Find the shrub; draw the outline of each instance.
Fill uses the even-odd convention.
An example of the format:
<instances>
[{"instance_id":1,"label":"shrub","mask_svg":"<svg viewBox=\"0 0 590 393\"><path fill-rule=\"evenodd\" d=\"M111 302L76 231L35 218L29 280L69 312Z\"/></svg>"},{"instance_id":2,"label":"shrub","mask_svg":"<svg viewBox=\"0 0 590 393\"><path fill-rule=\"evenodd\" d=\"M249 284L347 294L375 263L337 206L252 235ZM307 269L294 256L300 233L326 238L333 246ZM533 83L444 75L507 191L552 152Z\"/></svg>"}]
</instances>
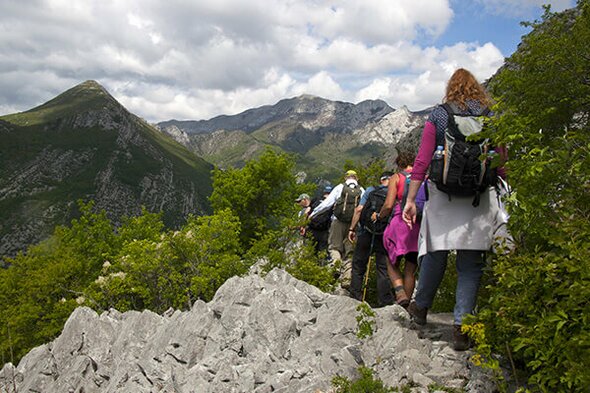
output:
<instances>
[{"instance_id":1,"label":"shrub","mask_svg":"<svg viewBox=\"0 0 590 393\"><path fill-rule=\"evenodd\" d=\"M268 231L262 238L255 242L245 257L251 265L261 260L265 261L264 270L267 272L276 267L284 269L296 278L315 286L323 291L331 291L336 284L335 273L335 268L325 264L325 253L316 254L313 243L309 237L304 240L299 234L298 220L290 218L283 219L282 229L274 231Z\"/></svg>"},{"instance_id":2,"label":"shrub","mask_svg":"<svg viewBox=\"0 0 590 393\"><path fill-rule=\"evenodd\" d=\"M590 385L590 301L590 250L588 242L590 235L590 85L588 81L590 50L590 2L580 0L576 9L557 14L546 11L542 21L528 24L535 29L523 40L518 51L508 60L508 64L489 84L497 100L496 141L509 145L511 158L507 165L515 195L509 206L511 215L510 228L517 241L517 249L509 255L496 257L493 267L493 282L488 286L489 298L478 317L486 326L487 338L496 352L512 356L516 365L524 366L528 376L528 388L536 391L551 392L586 391Z\"/></svg>"},{"instance_id":3,"label":"shrub","mask_svg":"<svg viewBox=\"0 0 590 393\"><path fill-rule=\"evenodd\" d=\"M85 204L79 203L82 215L79 219L72 221L71 227L57 227L52 237L36 245L29 247L26 254L20 252L14 259L9 259L10 268L0 270L0 348L4 359L17 360L32 348L54 338L61 330L65 321L70 314L83 300L83 292L87 285L96 278L104 260L115 254L119 243L110 222L104 212L92 213L93 203Z\"/></svg>"},{"instance_id":4,"label":"shrub","mask_svg":"<svg viewBox=\"0 0 590 393\"><path fill-rule=\"evenodd\" d=\"M309 186L297 184L294 172L294 160L286 154L279 154L267 149L258 159L249 161L242 169L229 168L224 170L218 169L213 170L213 192L210 198L211 204L215 211L230 209L238 216L241 223L241 231L240 238L242 246L246 249L271 230L279 230L282 218L296 215L298 208L293 202L300 193L311 190Z\"/></svg>"},{"instance_id":5,"label":"shrub","mask_svg":"<svg viewBox=\"0 0 590 393\"><path fill-rule=\"evenodd\" d=\"M363 393L367 392L376 393L380 393L395 392L393 388L386 387L380 379L374 379L372 369L365 367L359 367L358 370L360 377L352 382L348 378L338 375L332 378L332 384L335 388L336 393Z\"/></svg>"},{"instance_id":6,"label":"shrub","mask_svg":"<svg viewBox=\"0 0 590 393\"><path fill-rule=\"evenodd\" d=\"M149 235L143 239L134 238L125 242L119 254L109 263L103 266L102 275L97 278L87 290L87 303L92 307L104 310L114 307L120 311L148 309L157 312L163 312L169 308L188 309L196 299L209 301L217 290L228 278L245 273L248 268L239 255L239 220L226 210L211 216L191 217L180 231L170 231L159 235L145 226L150 217L143 216L129 220L120 232L123 234L141 232ZM154 228L158 227L159 223L151 221Z\"/></svg>"}]
</instances>

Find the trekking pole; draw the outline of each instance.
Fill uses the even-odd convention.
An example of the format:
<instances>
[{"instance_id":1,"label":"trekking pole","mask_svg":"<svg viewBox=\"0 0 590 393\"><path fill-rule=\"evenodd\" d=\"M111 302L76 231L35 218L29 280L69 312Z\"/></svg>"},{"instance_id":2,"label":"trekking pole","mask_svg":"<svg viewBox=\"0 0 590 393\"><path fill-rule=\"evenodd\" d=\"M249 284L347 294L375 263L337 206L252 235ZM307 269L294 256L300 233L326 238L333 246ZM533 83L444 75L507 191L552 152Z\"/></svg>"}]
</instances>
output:
<instances>
[{"instance_id":1,"label":"trekking pole","mask_svg":"<svg viewBox=\"0 0 590 393\"><path fill-rule=\"evenodd\" d=\"M370 267L375 237L375 233L372 233L370 250L369 252L369 256L367 266L367 268L364 279L364 285L362 299L363 303L365 301L366 293L367 288L368 284L369 275L370 271Z\"/></svg>"}]
</instances>

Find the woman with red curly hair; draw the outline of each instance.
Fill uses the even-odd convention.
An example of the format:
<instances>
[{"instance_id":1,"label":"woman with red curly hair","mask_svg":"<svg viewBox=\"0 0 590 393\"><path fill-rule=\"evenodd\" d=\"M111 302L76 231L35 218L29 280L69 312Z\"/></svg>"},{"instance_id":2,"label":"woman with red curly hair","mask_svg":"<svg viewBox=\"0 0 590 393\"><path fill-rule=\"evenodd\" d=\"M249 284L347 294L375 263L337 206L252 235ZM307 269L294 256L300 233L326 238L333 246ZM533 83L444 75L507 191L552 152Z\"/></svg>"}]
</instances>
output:
<instances>
[{"instance_id":1,"label":"woman with red curly hair","mask_svg":"<svg viewBox=\"0 0 590 393\"><path fill-rule=\"evenodd\" d=\"M447 264L447 257L450 250L456 250L457 286L454 313L454 326L453 343L456 350L466 350L469 346L468 337L460 331L464 315L473 313L484 265L484 253L492 246L496 196L495 190L491 187L480 194L479 205L473 207L473 197L451 197L434 187L429 187L429 199L424 208L419 241L420 274L414 300L409 304L408 311L415 322L421 325L426 323L427 310L431 307L438 288L442 280ZM432 112L424 127L419 151L414 163L411 181L403 216L404 221L411 227L415 224L416 212L415 198L419 187L425 176L437 146L444 145L445 132L449 121L449 115L443 106L439 104ZM450 106L455 114L479 116L486 112L491 103L483 87L470 72L464 69L457 69L448 81L444 102ZM505 150L499 153L505 157Z\"/></svg>"}]
</instances>

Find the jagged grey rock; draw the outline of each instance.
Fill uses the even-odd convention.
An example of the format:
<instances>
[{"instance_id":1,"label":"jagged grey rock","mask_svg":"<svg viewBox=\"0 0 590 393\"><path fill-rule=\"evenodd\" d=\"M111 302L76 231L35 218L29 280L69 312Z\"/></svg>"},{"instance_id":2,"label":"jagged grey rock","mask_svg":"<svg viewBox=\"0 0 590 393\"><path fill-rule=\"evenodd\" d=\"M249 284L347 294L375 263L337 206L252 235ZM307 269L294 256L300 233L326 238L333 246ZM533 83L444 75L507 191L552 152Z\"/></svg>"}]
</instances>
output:
<instances>
[{"instance_id":1,"label":"jagged grey rock","mask_svg":"<svg viewBox=\"0 0 590 393\"><path fill-rule=\"evenodd\" d=\"M7 363L0 372L0 391L57 393L70 392L183 392L331 392L331 378L337 374L352 378L357 377L357 368L362 365L373 368L376 376L391 387L411 381L418 383L413 392L428 391L427 386L435 382L442 385L464 388L468 392L493 392L493 385L483 372L472 367L468 362L469 353L454 352L449 345L452 320L449 315L434 315L426 332L438 337L434 340L420 337L419 331L409 329L410 323L404 310L396 305L376 309L376 328L372 337L362 340L357 337L357 301L350 298L328 294L294 278L284 271L275 269L263 277L256 274L230 279L220 288L211 302L197 301L190 311L170 311L160 316L150 311L121 313L113 309L100 315L88 308L76 308L66 323L61 335L54 341L34 349L22 359L17 367Z\"/></svg>"}]
</instances>

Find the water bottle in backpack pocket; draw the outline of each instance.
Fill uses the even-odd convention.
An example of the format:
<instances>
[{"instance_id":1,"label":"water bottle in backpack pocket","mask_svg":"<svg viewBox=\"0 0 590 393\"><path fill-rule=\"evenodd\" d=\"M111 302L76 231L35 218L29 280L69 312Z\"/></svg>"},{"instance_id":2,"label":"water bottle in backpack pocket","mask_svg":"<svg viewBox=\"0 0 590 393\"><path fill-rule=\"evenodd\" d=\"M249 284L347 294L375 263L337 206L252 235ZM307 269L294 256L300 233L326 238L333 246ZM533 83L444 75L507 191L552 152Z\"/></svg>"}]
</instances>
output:
<instances>
[{"instance_id":1,"label":"water bottle in backpack pocket","mask_svg":"<svg viewBox=\"0 0 590 393\"><path fill-rule=\"evenodd\" d=\"M431 163L430 168L429 178L436 183L442 182L442 179L444 171L444 159L445 157L444 146L438 145L433 155Z\"/></svg>"}]
</instances>

